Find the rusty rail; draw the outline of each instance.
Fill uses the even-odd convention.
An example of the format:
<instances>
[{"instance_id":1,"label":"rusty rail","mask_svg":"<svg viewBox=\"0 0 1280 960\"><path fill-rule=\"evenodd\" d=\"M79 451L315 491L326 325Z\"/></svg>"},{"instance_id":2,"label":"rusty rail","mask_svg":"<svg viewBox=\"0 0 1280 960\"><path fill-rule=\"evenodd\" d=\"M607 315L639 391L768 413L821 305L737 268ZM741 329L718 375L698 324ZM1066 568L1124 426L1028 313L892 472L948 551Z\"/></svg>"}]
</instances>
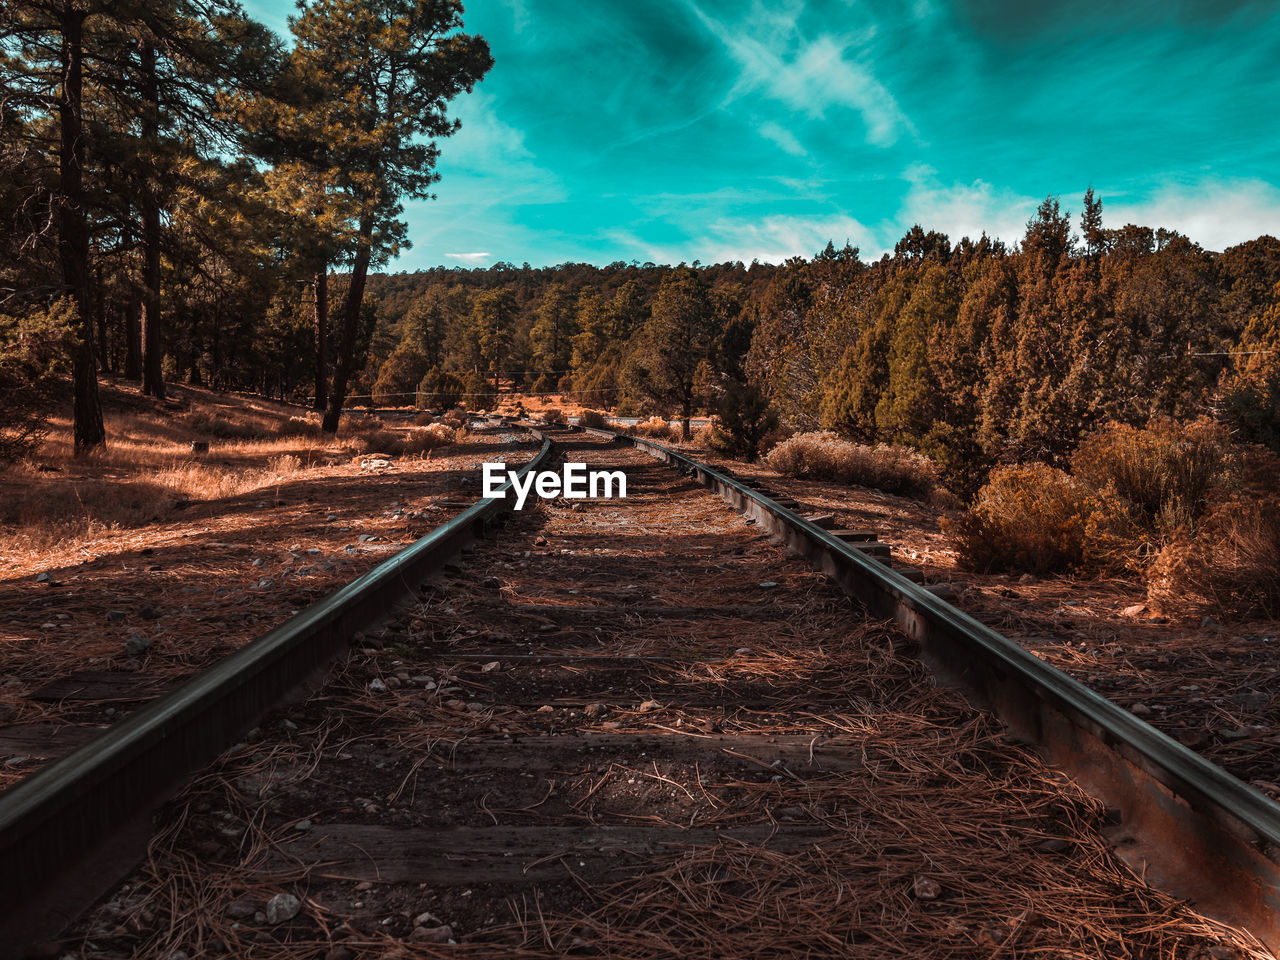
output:
<instances>
[{"instance_id":1,"label":"rusty rail","mask_svg":"<svg viewBox=\"0 0 1280 960\"><path fill-rule=\"evenodd\" d=\"M377 623L426 578L475 539L510 506L511 498L483 499L362 576L116 724L85 745L0 794L0 956L20 956L23 945L55 934L134 867L150 836L150 813L163 799L174 794L191 772L209 763L268 712L314 680L347 647L353 635ZM550 457L552 442L538 433L543 442L535 457L518 471L521 476L542 466Z\"/></svg>"},{"instance_id":2,"label":"rusty rail","mask_svg":"<svg viewBox=\"0 0 1280 960\"><path fill-rule=\"evenodd\" d=\"M631 444L680 469L714 491L837 582L873 614L893 620L919 644L921 657L942 682L960 686L977 702L995 711L1016 737L1039 746L1049 761L1107 804L1117 821L1118 853L1156 886L1193 903L1205 913L1248 930L1280 953L1280 806L1192 751L963 612L792 511L729 476L661 444L642 438L589 427L581 430Z\"/></svg>"}]
</instances>

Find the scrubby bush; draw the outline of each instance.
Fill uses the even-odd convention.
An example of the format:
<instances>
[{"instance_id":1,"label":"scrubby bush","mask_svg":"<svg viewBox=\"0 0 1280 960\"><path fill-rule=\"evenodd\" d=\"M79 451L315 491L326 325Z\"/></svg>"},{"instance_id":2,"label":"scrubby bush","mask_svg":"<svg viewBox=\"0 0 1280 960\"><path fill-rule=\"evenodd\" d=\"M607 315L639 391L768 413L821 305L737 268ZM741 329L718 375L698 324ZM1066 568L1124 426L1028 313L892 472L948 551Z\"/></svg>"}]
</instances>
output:
<instances>
[{"instance_id":1,"label":"scrubby bush","mask_svg":"<svg viewBox=\"0 0 1280 960\"><path fill-rule=\"evenodd\" d=\"M973 506L961 519L946 525L964 566L977 570L1022 570L1034 573L1071 572L1087 574L1123 567L1133 555L1138 536L1128 506L1112 493L1102 493L1060 470L1041 464L998 468L980 491Z\"/></svg>"},{"instance_id":2,"label":"scrubby bush","mask_svg":"<svg viewBox=\"0 0 1280 960\"><path fill-rule=\"evenodd\" d=\"M457 431L459 431L467 426L470 421L470 417L467 411L461 407L455 407L441 416L439 422Z\"/></svg>"},{"instance_id":3,"label":"scrubby bush","mask_svg":"<svg viewBox=\"0 0 1280 960\"><path fill-rule=\"evenodd\" d=\"M580 426L606 430L609 426L609 422L603 413L592 409L586 409L578 416L578 422Z\"/></svg>"},{"instance_id":4,"label":"scrubby bush","mask_svg":"<svg viewBox=\"0 0 1280 960\"><path fill-rule=\"evenodd\" d=\"M564 422L564 416L563 411L558 408L553 407L549 407L542 410L540 416L545 422L554 424Z\"/></svg>"},{"instance_id":5,"label":"scrubby bush","mask_svg":"<svg viewBox=\"0 0 1280 960\"><path fill-rule=\"evenodd\" d=\"M653 416L639 422L630 431L636 435L659 441L677 440L680 436L680 427L675 427L664 417Z\"/></svg>"},{"instance_id":6,"label":"scrubby bush","mask_svg":"<svg viewBox=\"0 0 1280 960\"><path fill-rule=\"evenodd\" d=\"M395 451L404 454L418 454L439 448L455 442L457 438L457 431L442 423L434 423L424 427L410 429Z\"/></svg>"},{"instance_id":7,"label":"scrubby bush","mask_svg":"<svg viewBox=\"0 0 1280 960\"><path fill-rule=\"evenodd\" d=\"M800 478L829 480L875 488L888 492L919 496L928 494L938 481L937 469L927 458L907 448L887 445L872 447L850 442L829 431L802 433L786 439L772 448L765 459L768 465L783 474Z\"/></svg>"},{"instance_id":8,"label":"scrubby bush","mask_svg":"<svg viewBox=\"0 0 1280 960\"><path fill-rule=\"evenodd\" d=\"M1228 485L1238 468L1226 428L1204 417L1186 425L1161 417L1142 429L1122 424L1109 424L1083 439L1071 462L1073 476L1100 489L1110 486L1133 505L1156 531L1168 534L1192 522L1203 513L1214 491Z\"/></svg>"},{"instance_id":9,"label":"scrubby bush","mask_svg":"<svg viewBox=\"0 0 1280 960\"><path fill-rule=\"evenodd\" d=\"M1210 509L1193 533L1187 528L1164 545L1151 567L1148 577L1148 599L1159 611L1171 614L1265 615L1272 617L1280 616L1280 498L1273 496L1261 499L1238 495L1216 504Z\"/></svg>"},{"instance_id":10,"label":"scrubby bush","mask_svg":"<svg viewBox=\"0 0 1280 960\"><path fill-rule=\"evenodd\" d=\"M0 315L0 411L0 464L14 462L36 451L47 432L47 418L54 408L56 395L63 378L68 371L74 340L72 333L76 310L64 299L48 310L17 317Z\"/></svg>"}]
</instances>

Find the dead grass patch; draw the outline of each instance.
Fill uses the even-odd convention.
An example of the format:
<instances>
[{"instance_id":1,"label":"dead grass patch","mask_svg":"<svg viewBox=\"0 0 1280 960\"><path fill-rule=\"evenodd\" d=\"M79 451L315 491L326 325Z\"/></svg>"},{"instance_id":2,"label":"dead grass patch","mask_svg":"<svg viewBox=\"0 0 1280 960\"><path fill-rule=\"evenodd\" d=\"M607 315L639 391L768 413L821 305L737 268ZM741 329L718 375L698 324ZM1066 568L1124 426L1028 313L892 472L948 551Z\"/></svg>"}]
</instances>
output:
<instances>
[{"instance_id":1,"label":"dead grass patch","mask_svg":"<svg viewBox=\"0 0 1280 960\"><path fill-rule=\"evenodd\" d=\"M919 496L926 495L938 485L938 469L929 459L908 448L890 445L868 446L847 441L830 431L799 434L777 443L764 458L768 465L782 474L803 479L829 480L879 489L890 493Z\"/></svg>"}]
</instances>

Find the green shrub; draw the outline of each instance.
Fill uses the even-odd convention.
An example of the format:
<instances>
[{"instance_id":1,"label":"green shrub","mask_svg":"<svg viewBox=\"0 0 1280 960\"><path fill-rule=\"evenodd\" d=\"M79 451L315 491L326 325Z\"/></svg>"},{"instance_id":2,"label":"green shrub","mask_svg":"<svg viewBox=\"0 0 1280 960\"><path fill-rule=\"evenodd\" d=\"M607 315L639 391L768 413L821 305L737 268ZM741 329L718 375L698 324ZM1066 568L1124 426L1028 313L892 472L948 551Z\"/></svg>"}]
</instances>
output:
<instances>
[{"instance_id":1,"label":"green shrub","mask_svg":"<svg viewBox=\"0 0 1280 960\"><path fill-rule=\"evenodd\" d=\"M1073 572L1087 575L1124 567L1141 541L1127 505L1110 491L1102 493L1058 469L1041 464L998 468L980 490L973 506L957 521L945 524L963 564L978 571L1021 570L1034 573Z\"/></svg>"},{"instance_id":2,"label":"green shrub","mask_svg":"<svg viewBox=\"0 0 1280 960\"><path fill-rule=\"evenodd\" d=\"M709 438L718 445L715 449L730 456L741 457L753 463L758 457L762 440L778 426L778 417L767 395L758 386L731 381L719 399L715 419L719 434L713 432Z\"/></svg>"},{"instance_id":3,"label":"green shrub","mask_svg":"<svg viewBox=\"0 0 1280 960\"><path fill-rule=\"evenodd\" d=\"M464 382L453 374L436 367L431 367L417 384L416 405L418 409L436 408L447 409L458 404L465 390Z\"/></svg>"}]
</instances>

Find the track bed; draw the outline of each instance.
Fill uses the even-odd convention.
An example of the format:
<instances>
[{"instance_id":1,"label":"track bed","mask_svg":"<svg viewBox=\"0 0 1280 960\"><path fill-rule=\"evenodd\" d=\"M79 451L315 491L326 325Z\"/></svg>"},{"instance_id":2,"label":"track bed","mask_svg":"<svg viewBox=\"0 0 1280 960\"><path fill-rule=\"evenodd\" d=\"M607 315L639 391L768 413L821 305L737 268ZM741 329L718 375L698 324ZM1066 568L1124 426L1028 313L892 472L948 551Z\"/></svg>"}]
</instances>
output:
<instances>
[{"instance_id":1,"label":"track bed","mask_svg":"<svg viewBox=\"0 0 1280 960\"><path fill-rule=\"evenodd\" d=\"M628 472L627 500L557 502L518 514L497 540L484 542L353 655L316 696L264 724L167 808L149 862L82 922L68 946L86 956L408 957L418 956L803 957L1226 957L1251 955L1250 941L1147 888L1112 855L1106 811L1026 751L1003 741L998 721L932 684L895 630L866 620L834 586L761 536L712 494L635 450L564 436L565 458Z\"/></svg>"}]
</instances>

